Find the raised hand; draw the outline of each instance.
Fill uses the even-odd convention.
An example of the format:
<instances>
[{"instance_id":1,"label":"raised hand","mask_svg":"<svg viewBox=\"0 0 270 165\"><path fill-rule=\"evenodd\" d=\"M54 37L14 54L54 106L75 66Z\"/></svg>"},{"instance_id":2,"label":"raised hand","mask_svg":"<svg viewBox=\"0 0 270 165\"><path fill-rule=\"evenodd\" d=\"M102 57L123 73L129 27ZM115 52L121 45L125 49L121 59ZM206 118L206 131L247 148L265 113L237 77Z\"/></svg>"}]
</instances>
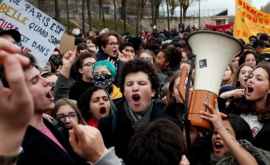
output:
<instances>
[{"instance_id":1,"label":"raised hand","mask_svg":"<svg viewBox=\"0 0 270 165\"><path fill-rule=\"evenodd\" d=\"M29 59L21 55L22 51L22 49L11 42L5 39L0 37L0 61L1 65L4 61L4 60L6 57L11 55L16 57L23 66L25 66L29 64Z\"/></svg>"},{"instance_id":2,"label":"raised hand","mask_svg":"<svg viewBox=\"0 0 270 165\"><path fill-rule=\"evenodd\" d=\"M74 124L73 128L70 132L70 137L69 139L72 146L75 152L82 157L89 161L94 162L95 162L103 156L107 152L107 148L105 147L102 136L98 129L95 128L90 126L82 125L76 125Z\"/></svg>"},{"instance_id":3,"label":"raised hand","mask_svg":"<svg viewBox=\"0 0 270 165\"><path fill-rule=\"evenodd\" d=\"M8 41L4 39L0 38L0 58L3 63L5 70L6 78L10 87L6 88L2 86L0 88L0 142L0 155L11 155L17 153L22 141L29 122L33 114L33 102L31 94L28 88L25 80L24 73L22 67L26 67L30 61L25 57L19 55L20 49L16 46Z\"/></svg>"},{"instance_id":4,"label":"raised hand","mask_svg":"<svg viewBox=\"0 0 270 165\"><path fill-rule=\"evenodd\" d=\"M209 113L208 111L203 111L199 112L201 113L201 118L205 119L211 122L215 130L219 130L220 128L224 128L223 124L222 119L223 118L227 117L227 115L217 111L210 105L205 103L205 106L209 109Z\"/></svg>"},{"instance_id":5,"label":"raised hand","mask_svg":"<svg viewBox=\"0 0 270 165\"><path fill-rule=\"evenodd\" d=\"M75 50L73 51L70 50L68 51L64 54L63 59L62 59L64 67L66 65L71 65L75 62L76 58L76 51Z\"/></svg>"},{"instance_id":6,"label":"raised hand","mask_svg":"<svg viewBox=\"0 0 270 165\"><path fill-rule=\"evenodd\" d=\"M233 134L226 130L226 129L222 120L223 117L227 117L228 116L224 114L216 111L213 107L207 104L204 105L209 109L211 113L207 112L200 112L203 114L200 116L204 119L211 121L213 125L215 130L220 136L222 140L227 146L230 152L240 165L256 165L258 164L255 158L246 150L240 145Z\"/></svg>"},{"instance_id":7,"label":"raised hand","mask_svg":"<svg viewBox=\"0 0 270 165\"><path fill-rule=\"evenodd\" d=\"M63 66L60 71L60 72L64 77L69 78L70 76L70 74L71 68L76 59L76 50L73 51L69 50L71 51L67 51L64 55L62 59L63 65Z\"/></svg>"}]
</instances>

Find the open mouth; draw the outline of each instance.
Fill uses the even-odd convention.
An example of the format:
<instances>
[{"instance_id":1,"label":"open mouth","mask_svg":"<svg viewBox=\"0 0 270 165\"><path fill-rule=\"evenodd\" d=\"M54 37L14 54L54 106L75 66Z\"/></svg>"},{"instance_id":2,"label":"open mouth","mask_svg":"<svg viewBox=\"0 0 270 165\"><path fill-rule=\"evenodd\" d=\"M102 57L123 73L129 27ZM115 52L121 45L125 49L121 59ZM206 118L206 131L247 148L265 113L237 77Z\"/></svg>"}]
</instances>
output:
<instances>
[{"instance_id":1,"label":"open mouth","mask_svg":"<svg viewBox=\"0 0 270 165\"><path fill-rule=\"evenodd\" d=\"M139 99L141 98L139 94L133 94L132 97L133 100L137 102L137 101L141 100Z\"/></svg>"},{"instance_id":2,"label":"open mouth","mask_svg":"<svg viewBox=\"0 0 270 165\"><path fill-rule=\"evenodd\" d=\"M225 146L224 145L218 142L216 142L215 144L214 142L214 147L217 149L221 149Z\"/></svg>"},{"instance_id":3,"label":"open mouth","mask_svg":"<svg viewBox=\"0 0 270 165\"><path fill-rule=\"evenodd\" d=\"M252 87L247 87L247 92L250 93L254 91L254 88Z\"/></svg>"},{"instance_id":4,"label":"open mouth","mask_svg":"<svg viewBox=\"0 0 270 165\"><path fill-rule=\"evenodd\" d=\"M117 49L115 48L111 51L113 51L113 54L117 54Z\"/></svg>"},{"instance_id":5,"label":"open mouth","mask_svg":"<svg viewBox=\"0 0 270 165\"><path fill-rule=\"evenodd\" d=\"M51 100L54 100L54 97L51 91L49 91L46 95L47 98Z\"/></svg>"},{"instance_id":6,"label":"open mouth","mask_svg":"<svg viewBox=\"0 0 270 165\"><path fill-rule=\"evenodd\" d=\"M101 107L99 111L101 115L102 113L102 115L105 114L107 112L105 107Z\"/></svg>"}]
</instances>

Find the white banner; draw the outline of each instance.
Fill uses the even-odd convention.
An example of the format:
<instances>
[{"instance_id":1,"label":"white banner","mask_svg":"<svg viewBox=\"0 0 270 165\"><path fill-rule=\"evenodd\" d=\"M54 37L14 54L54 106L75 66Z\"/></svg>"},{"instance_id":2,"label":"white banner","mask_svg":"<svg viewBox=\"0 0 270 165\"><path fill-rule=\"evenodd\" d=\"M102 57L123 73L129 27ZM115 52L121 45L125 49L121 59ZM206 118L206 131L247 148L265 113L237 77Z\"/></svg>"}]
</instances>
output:
<instances>
[{"instance_id":1,"label":"white banner","mask_svg":"<svg viewBox=\"0 0 270 165\"><path fill-rule=\"evenodd\" d=\"M39 66L44 66L47 62L48 59L56 46L60 42L61 38L65 31L64 26L59 23L51 17L44 13L40 10L31 4L24 0L0 0L0 28L5 29L15 28L21 33L22 37L21 45L26 48L30 49L32 54L34 55L37 60Z\"/></svg>"}]
</instances>

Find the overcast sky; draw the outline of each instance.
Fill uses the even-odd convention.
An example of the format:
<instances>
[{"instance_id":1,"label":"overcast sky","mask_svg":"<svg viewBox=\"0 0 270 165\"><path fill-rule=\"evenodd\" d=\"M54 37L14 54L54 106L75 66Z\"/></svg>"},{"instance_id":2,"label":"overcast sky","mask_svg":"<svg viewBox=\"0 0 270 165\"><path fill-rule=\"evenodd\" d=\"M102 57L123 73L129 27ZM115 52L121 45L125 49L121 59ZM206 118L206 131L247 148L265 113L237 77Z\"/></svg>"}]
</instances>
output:
<instances>
[{"instance_id":1,"label":"overcast sky","mask_svg":"<svg viewBox=\"0 0 270 165\"><path fill-rule=\"evenodd\" d=\"M204 15L211 15L223 10L224 9L228 9L229 11L229 15L234 15L235 9L235 0L201 0L201 14ZM252 5L257 8L260 8L266 4L270 0L250 0ZM197 11L198 13L198 0L194 0L194 1L189 9L189 13L192 15L194 15Z\"/></svg>"}]
</instances>

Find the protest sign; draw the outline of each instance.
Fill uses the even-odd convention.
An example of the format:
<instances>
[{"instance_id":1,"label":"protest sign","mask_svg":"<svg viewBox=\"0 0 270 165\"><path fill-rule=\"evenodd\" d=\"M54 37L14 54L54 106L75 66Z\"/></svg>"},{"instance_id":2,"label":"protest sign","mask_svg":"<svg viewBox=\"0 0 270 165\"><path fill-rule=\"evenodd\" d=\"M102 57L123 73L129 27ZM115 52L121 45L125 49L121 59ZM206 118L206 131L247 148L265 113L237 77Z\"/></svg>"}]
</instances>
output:
<instances>
[{"instance_id":1,"label":"protest sign","mask_svg":"<svg viewBox=\"0 0 270 165\"><path fill-rule=\"evenodd\" d=\"M60 43L60 50L63 54L64 53L69 50L73 50L75 47L75 37L66 33L65 32Z\"/></svg>"},{"instance_id":2,"label":"protest sign","mask_svg":"<svg viewBox=\"0 0 270 165\"><path fill-rule=\"evenodd\" d=\"M39 66L44 66L52 53L55 47L58 45L65 30L63 26L52 18L33 6L33 5L24 0L2 0L0 3L0 28L5 29L9 29L13 28L18 30L22 34L22 39L20 44L24 47L31 50L31 54L33 54L37 60Z\"/></svg>"},{"instance_id":3,"label":"protest sign","mask_svg":"<svg viewBox=\"0 0 270 165\"><path fill-rule=\"evenodd\" d=\"M270 14L258 10L250 5L247 1L243 0L235 0L236 4L236 10L234 28L234 37L242 39L246 42L248 42L248 38L253 35L256 36L258 32L259 33L265 33L270 34Z\"/></svg>"}]
</instances>

